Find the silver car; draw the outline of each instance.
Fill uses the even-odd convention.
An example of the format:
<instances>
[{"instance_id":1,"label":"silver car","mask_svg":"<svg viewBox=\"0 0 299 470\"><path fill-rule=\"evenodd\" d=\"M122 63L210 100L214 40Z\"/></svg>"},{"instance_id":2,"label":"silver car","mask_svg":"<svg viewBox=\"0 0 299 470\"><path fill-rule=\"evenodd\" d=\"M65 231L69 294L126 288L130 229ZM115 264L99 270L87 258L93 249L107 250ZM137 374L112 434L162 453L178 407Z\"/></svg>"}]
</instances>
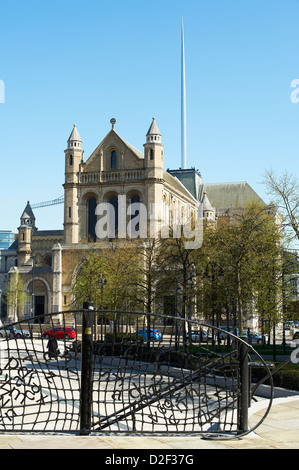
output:
<instances>
[{"instance_id":1,"label":"silver car","mask_svg":"<svg viewBox=\"0 0 299 470\"><path fill-rule=\"evenodd\" d=\"M254 331L250 331L249 334L250 338L252 343L261 344L263 339L262 335ZM268 341L268 335L264 335L264 340L266 344ZM246 329L243 333L246 337L248 334L247 330Z\"/></svg>"},{"instance_id":2,"label":"silver car","mask_svg":"<svg viewBox=\"0 0 299 470\"><path fill-rule=\"evenodd\" d=\"M16 338L16 339L29 337L31 336L29 331L27 330L15 328L14 326L6 326L4 330L0 330L0 337L5 338L5 337L12 338Z\"/></svg>"},{"instance_id":3,"label":"silver car","mask_svg":"<svg viewBox=\"0 0 299 470\"><path fill-rule=\"evenodd\" d=\"M208 334L205 330L191 330L191 338L192 342L205 342L212 341L212 336ZM190 338L189 337L189 334L186 334L186 339Z\"/></svg>"}]
</instances>

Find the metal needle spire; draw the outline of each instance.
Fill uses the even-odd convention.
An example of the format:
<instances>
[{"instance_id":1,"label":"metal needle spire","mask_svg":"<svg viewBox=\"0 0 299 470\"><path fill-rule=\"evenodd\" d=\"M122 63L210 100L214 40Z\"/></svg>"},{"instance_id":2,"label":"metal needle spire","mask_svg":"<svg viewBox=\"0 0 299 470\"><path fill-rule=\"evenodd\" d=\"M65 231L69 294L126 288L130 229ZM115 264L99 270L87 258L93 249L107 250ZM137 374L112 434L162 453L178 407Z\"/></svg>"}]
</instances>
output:
<instances>
[{"instance_id":1,"label":"metal needle spire","mask_svg":"<svg viewBox=\"0 0 299 470\"><path fill-rule=\"evenodd\" d=\"M184 33L183 18L182 20L182 39L181 62L181 165L183 169L186 169L187 164L186 131L186 92L185 69L185 61L184 38Z\"/></svg>"}]
</instances>

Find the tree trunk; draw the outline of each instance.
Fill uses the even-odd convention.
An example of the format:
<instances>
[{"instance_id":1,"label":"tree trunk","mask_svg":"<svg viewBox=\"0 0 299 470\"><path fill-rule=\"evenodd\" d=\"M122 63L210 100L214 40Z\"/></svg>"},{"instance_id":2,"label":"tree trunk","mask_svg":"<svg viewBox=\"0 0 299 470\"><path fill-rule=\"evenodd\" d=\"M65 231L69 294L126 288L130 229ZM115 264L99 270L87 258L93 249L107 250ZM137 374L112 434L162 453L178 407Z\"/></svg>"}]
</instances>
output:
<instances>
[{"instance_id":1,"label":"tree trunk","mask_svg":"<svg viewBox=\"0 0 299 470\"><path fill-rule=\"evenodd\" d=\"M240 262L238 262L237 265L237 286L238 314L238 318L239 334L242 334L244 329L243 322L243 307L242 294L241 275L241 269Z\"/></svg>"}]
</instances>

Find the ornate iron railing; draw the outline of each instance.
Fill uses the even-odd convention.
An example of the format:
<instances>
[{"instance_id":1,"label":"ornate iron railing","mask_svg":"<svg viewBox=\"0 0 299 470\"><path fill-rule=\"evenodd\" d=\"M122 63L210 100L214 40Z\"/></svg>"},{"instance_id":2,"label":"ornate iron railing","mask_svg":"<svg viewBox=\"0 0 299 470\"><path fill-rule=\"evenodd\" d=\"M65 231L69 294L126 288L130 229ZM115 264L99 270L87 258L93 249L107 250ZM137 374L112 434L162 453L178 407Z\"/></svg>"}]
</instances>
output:
<instances>
[{"instance_id":1,"label":"ornate iron railing","mask_svg":"<svg viewBox=\"0 0 299 470\"><path fill-rule=\"evenodd\" d=\"M35 317L0 328L0 431L11 432L74 432L84 434L100 432L171 433L198 433L205 437L228 437L240 436L252 431L248 424L248 410L252 397L250 391L251 383L249 373L249 364L255 354L271 383L271 374L265 362L246 341L213 326L195 321L161 315L119 311L93 311L91 307L81 311L70 311ZM56 330L59 353L49 351L56 343L49 339L49 330ZM271 395L265 417L270 409L272 399Z\"/></svg>"}]
</instances>

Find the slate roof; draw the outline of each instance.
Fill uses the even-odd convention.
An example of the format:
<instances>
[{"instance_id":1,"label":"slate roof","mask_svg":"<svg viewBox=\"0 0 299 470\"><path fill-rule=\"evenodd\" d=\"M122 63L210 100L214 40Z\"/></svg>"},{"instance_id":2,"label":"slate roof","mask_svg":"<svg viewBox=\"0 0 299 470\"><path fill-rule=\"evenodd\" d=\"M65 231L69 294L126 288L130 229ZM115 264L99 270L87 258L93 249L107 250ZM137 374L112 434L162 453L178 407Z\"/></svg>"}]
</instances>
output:
<instances>
[{"instance_id":1,"label":"slate roof","mask_svg":"<svg viewBox=\"0 0 299 470\"><path fill-rule=\"evenodd\" d=\"M255 201L262 204L265 204L263 200L258 195L251 187L247 182L236 182L234 183L226 183L204 184L203 189L206 193L210 202L212 206L218 209L227 209L235 207L243 207L251 201Z\"/></svg>"},{"instance_id":2,"label":"slate roof","mask_svg":"<svg viewBox=\"0 0 299 470\"><path fill-rule=\"evenodd\" d=\"M171 170L167 170L169 174L178 179L184 186L192 195L198 202L201 198L202 181L200 173L193 168L189 169L183 169Z\"/></svg>"},{"instance_id":3,"label":"slate roof","mask_svg":"<svg viewBox=\"0 0 299 470\"><path fill-rule=\"evenodd\" d=\"M33 237L46 236L59 236L59 237L64 235L64 231L62 230L36 230L32 235Z\"/></svg>"}]
</instances>

